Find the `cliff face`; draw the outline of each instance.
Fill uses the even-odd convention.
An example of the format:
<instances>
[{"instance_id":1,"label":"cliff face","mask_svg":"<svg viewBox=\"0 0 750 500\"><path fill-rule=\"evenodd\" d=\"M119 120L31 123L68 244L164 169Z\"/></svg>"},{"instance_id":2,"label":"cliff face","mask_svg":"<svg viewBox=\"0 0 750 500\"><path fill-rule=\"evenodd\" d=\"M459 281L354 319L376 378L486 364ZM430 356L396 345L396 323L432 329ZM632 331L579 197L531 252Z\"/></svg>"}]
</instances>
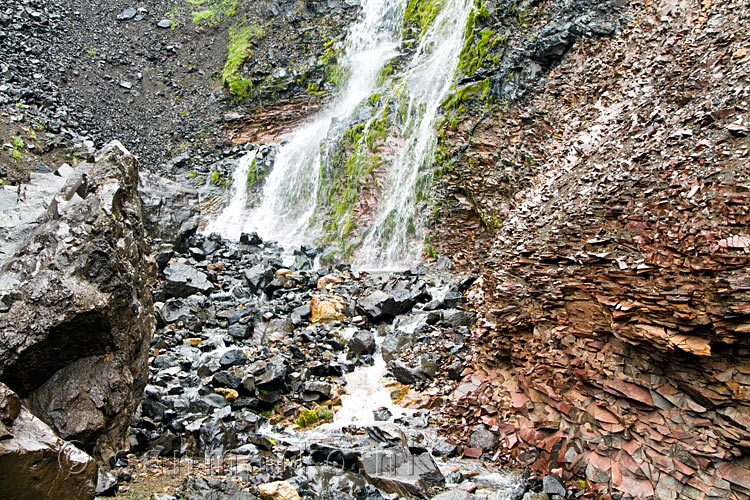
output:
<instances>
[{"instance_id":1,"label":"cliff face","mask_svg":"<svg viewBox=\"0 0 750 500\"><path fill-rule=\"evenodd\" d=\"M608 37L581 37L535 81L520 79L520 98L508 100L503 111L486 111L444 130L447 172L440 180L440 221L451 221L436 228L431 241L465 267L482 266L485 319L474 331L476 372L455 395L454 417L489 423L505 440L497 457L542 471L560 467L567 478L585 478L585 489L648 498L750 498L750 195L748 51L746 36L750 15L740 1L691 2L669 1L620 5L620 28ZM543 36L549 24L545 17L556 1L536 5L525 29L529 37ZM501 64L483 66L489 76L504 69ZM467 234L473 236L475 247L466 249Z\"/></svg>"}]
</instances>

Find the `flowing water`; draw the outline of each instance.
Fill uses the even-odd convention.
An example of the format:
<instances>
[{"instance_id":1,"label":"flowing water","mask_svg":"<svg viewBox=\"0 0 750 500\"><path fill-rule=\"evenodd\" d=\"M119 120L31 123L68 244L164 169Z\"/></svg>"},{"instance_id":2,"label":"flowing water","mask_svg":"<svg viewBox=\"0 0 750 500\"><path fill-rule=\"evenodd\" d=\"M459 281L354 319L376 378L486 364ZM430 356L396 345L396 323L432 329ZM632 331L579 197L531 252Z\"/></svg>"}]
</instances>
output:
<instances>
[{"instance_id":1,"label":"flowing water","mask_svg":"<svg viewBox=\"0 0 750 500\"><path fill-rule=\"evenodd\" d=\"M324 236L339 242L357 267L370 269L407 267L419 261L422 251L423 237L416 206L428 188L436 138L435 126L440 104L450 91L464 37L463 31L472 2L465 0L437 0L440 10L416 41L416 46L400 71L384 81L379 76L381 70L399 54L406 0L363 0L361 18L349 31L341 61L350 77L331 105L317 117L289 134L282 143L274 167L265 181L260 204L249 208L243 193L247 170L238 172L233 176L238 187L232 192L232 200L222 214L208 226L207 232L217 231L230 238L238 238L241 232L257 231L264 239L274 239L288 249L302 244L320 242ZM342 139L347 126L363 122L365 132L373 129L378 116L361 117L368 98L382 95L393 107L398 106L400 119L388 125L389 151L376 188L377 202L366 218L358 221L354 209L356 199L366 187L363 179L344 178L344 182L350 187L350 206L332 210L345 193L320 184L324 182L340 183L342 179L322 179L333 167L325 147ZM243 159L240 167L248 168L252 160ZM350 232L357 222L361 226L354 232Z\"/></svg>"},{"instance_id":2,"label":"flowing water","mask_svg":"<svg viewBox=\"0 0 750 500\"><path fill-rule=\"evenodd\" d=\"M238 165L231 200L225 211L209 225L208 229L236 239L243 232L257 231L264 239L275 239L288 250L302 244L319 242L333 226L323 227L327 216L330 223L332 200L325 198L322 185L331 169L330 161L338 141L345 137L347 127L360 123L365 134L374 128L383 108L362 118L363 103L372 102L374 96L386 96L385 102L398 107L400 119L388 125L389 155L377 189L377 205L357 234L353 262L360 269L391 269L410 266L421 259L423 237L418 219L418 204L429 187L436 140L435 124L441 104L450 92L464 36L463 30L473 2L465 0L441 0L442 7L432 22L423 32L402 71L378 85L380 71L398 54L406 0L363 0L361 21L351 28L343 58L351 76L335 102L315 119L293 131L280 146L273 169L265 181L261 201L257 206L248 208L245 180L256 154L249 153ZM310 430L281 429L268 425L261 431L274 440L302 446L314 442L344 442L345 430L351 426L364 427L384 425L374 419L373 410L386 406L393 416L391 422L414 412L394 405L383 380L388 370L379 345L383 338L377 338L378 344L372 365L360 367L345 376L346 390L332 422ZM500 490L514 489L520 480L512 475L494 473L479 463L456 459L450 463L476 469L479 486ZM347 224L334 224L335 239L345 239ZM335 215L345 221L354 215L350 207L347 213ZM365 139L360 136L355 152L361 151ZM355 195L359 195L362 185L357 179ZM434 435L434 429L425 429L426 434ZM344 337L354 332L344 330Z\"/></svg>"}]
</instances>

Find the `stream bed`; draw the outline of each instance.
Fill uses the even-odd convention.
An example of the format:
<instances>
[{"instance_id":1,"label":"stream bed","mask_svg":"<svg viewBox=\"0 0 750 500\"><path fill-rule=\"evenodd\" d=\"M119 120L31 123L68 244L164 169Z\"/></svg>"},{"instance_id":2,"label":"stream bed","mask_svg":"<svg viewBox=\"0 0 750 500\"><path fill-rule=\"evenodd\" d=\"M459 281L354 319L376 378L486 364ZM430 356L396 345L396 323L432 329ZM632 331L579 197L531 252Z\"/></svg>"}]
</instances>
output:
<instances>
[{"instance_id":1,"label":"stream bed","mask_svg":"<svg viewBox=\"0 0 750 500\"><path fill-rule=\"evenodd\" d=\"M240 488L226 498L239 498L277 480L289 483L301 496L340 498L432 497L445 490L481 498L510 499L522 498L527 483L518 473L502 473L490 467L487 461L461 457L461 446L449 436L439 436L430 410L417 408L418 390L434 378L459 371L467 350L461 339L474 319L462 294L472 279L454 279L444 273L430 272L421 267L399 273L373 274L355 272L347 265L312 270L318 251L305 246L297 250L295 264L285 267L282 248L253 234L242 234L238 242L197 234L179 248L164 247L156 256L162 278L155 292L158 327L152 346L149 383L130 435L131 453L168 459L182 467L206 461L224 478L201 482L188 473L180 491L187 498L213 498L195 493L201 489ZM452 349L437 348L441 338L451 338ZM127 459L119 456L114 467L127 466Z\"/></svg>"}]
</instances>

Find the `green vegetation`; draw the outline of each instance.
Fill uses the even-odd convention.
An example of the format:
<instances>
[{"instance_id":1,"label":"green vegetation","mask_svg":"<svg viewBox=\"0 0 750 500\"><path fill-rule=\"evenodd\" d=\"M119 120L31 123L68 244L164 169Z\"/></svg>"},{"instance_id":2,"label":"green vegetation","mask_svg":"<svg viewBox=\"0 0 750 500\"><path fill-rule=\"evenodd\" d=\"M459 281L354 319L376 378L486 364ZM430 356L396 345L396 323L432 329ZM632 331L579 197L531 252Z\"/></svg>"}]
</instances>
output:
<instances>
[{"instance_id":1,"label":"green vegetation","mask_svg":"<svg viewBox=\"0 0 750 500\"><path fill-rule=\"evenodd\" d=\"M22 156L20 151L17 149L13 149L11 155L14 160L20 160Z\"/></svg>"},{"instance_id":2,"label":"green vegetation","mask_svg":"<svg viewBox=\"0 0 750 500\"><path fill-rule=\"evenodd\" d=\"M191 12L193 24L206 24L213 26L226 19L235 15L239 4L239 0L186 0L190 5L202 9Z\"/></svg>"},{"instance_id":3,"label":"green vegetation","mask_svg":"<svg viewBox=\"0 0 750 500\"><path fill-rule=\"evenodd\" d=\"M360 241L350 237L356 228L354 217L354 210L360 198L360 191L369 185L376 188L375 170L383 161L377 153L379 146L388 136L391 124L389 116L390 108L388 99L378 93L369 98L368 103L376 110L376 115L367 122L355 124L345 131L341 138L336 142L321 163L321 183L317 196L327 211L328 219L324 226L327 241L338 241L340 249L345 257L351 254Z\"/></svg>"},{"instance_id":4,"label":"green vegetation","mask_svg":"<svg viewBox=\"0 0 750 500\"><path fill-rule=\"evenodd\" d=\"M11 140L12 143L15 148L20 149L24 148L25 144L23 140L20 136L13 136Z\"/></svg>"},{"instance_id":5,"label":"green vegetation","mask_svg":"<svg viewBox=\"0 0 750 500\"><path fill-rule=\"evenodd\" d=\"M497 35L492 29L480 29L478 25L480 21L489 20L489 14L484 4L479 4L477 0L467 19L465 30L465 41L459 57L458 69L467 76L472 76L482 65L486 61L489 54L489 49L493 48L504 40L503 36ZM494 62L500 59L496 56Z\"/></svg>"},{"instance_id":6,"label":"green vegetation","mask_svg":"<svg viewBox=\"0 0 750 500\"><path fill-rule=\"evenodd\" d=\"M323 406L312 410L308 409L302 410L295 422L296 425L303 428L307 428L323 422L329 422L333 420L333 414L327 407Z\"/></svg>"},{"instance_id":7,"label":"green vegetation","mask_svg":"<svg viewBox=\"0 0 750 500\"><path fill-rule=\"evenodd\" d=\"M402 34L402 40L406 40L410 38L409 34L414 31L418 32L420 39L433 22L443 7L443 0L409 0L403 17ZM406 42L407 46L411 48L411 42Z\"/></svg>"},{"instance_id":8,"label":"green vegetation","mask_svg":"<svg viewBox=\"0 0 750 500\"><path fill-rule=\"evenodd\" d=\"M318 59L319 64L323 67L326 80L336 89L340 88L350 75L349 69L344 66L340 58L343 48L343 44L336 44L335 40L331 40L325 44L325 49L322 55Z\"/></svg>"},{"instance_id":9,"label":"green vegetation","mask_svg":"<svg viewBox=\"0 0 750 500\"><path fill-rule=\"evenodd\" d=\"M263 36L264 32L261 27L254 25L247 25L240 23L231 27L229 31L229 42L227 48L227 56L224 68L222 72L222 82L229 87L230 93L240 100L248 98L253 88L252 80L242 77L241 72L242 66L249 55L249 43L252 38L259 38Z\"/></svg>"},{"instance_id":10,"label":"green vegetation","mask_svg":"<svg viewBox=\"0 0 750 500\"><path fill-rule=\"evenodd\" d=\"M378 75L377 80L377 86L381 85L393 74L394 70L393 64L394 60L391 60L381 69Z\"/></svg>"},{"instance_id":11,"label":"green vegetation","mask_svg":"<svg viewBox=\"0 0 750 500\"><path fill-rule=\"evenodd\" d=\"M256 160L253 160L249 166L247 175L246 180L246 188L250 188L260 183L265 177L267 173L257 169Z\"/></svg>"}]
</instances>

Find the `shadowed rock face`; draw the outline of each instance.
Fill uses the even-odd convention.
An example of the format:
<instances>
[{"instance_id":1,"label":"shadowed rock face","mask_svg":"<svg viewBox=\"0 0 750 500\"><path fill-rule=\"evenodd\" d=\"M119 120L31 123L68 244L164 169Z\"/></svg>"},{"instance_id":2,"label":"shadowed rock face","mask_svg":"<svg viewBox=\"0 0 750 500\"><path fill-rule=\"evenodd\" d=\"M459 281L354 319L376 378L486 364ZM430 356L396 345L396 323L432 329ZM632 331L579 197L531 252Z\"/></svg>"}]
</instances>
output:
<instances>
[{"instance_id":1,"label":"shadowed rock face","mask_svg":"<svg viewBox=\"0 0 750 500\"><path fill-rule=\"evenodd\" d=\"M25 400L30 410L66 439L78 441L96 455L106 459L121 446L132 414L140 401L147 374L147 352L154 326L151 297L147 284L154 271L144 239L141 205L137 190L138 179L137 162L119 142L113 142L103 149L92 164L79 165L66 182L60 194L53 199L39 224L3 268L0 299L6 311L0 314L0 379Z\"/></svg>"}]
</instances>

